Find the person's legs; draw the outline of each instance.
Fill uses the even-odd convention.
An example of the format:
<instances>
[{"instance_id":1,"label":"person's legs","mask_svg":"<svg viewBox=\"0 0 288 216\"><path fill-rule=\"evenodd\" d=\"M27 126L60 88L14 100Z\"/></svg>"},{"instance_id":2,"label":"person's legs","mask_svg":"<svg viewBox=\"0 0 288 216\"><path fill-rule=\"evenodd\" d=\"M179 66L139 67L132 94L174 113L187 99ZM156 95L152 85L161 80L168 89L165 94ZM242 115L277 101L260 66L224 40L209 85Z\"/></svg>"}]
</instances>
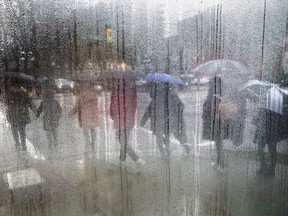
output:
<instances>
[{"instance_id":1,"label":"person's legs","mask_svg":"<svg viewBox=\"0 0 288 216\"><path fill-rule=\"evenodd\" d=\"M119 140L120 146L120 160L125 162L127 153L131 158L134 161L138 161L139 159L139 157L131 146L130 143L130 132L132 131L124 129L120 129L117 135Z\"/></svg>"},{"instance_id":2,"label":"person's legs","mask_svg":"<svg viewBox=\"0 0 288 216\"><path fill-rule=\"evenodd\" d=\"M165 156L165 149L163 148L164 142L164 138L162 133L157 133L155 134L156 138L156 143L159 149L162 156Z\"/></svg>"},{"instance_id":3,"label":"person's legs","mask_svg":"<svg viewBox=\"0 0 288 216\"><path fill-rule=\"evenodd\" d=\"M95 146L96 136L96 131L93 127L93 129L90 129L92 144L92 148L94 151Z\"/></svg>"},{"instance_id":4,"label":"person's legs","mask_svg":"<svg viewBox=\"0 0 288 216\"><path fill-rule=\"evenodd\" d=\"M58 133L57 128L53 128L52 132L53 131L54 142L54 146L58 146Z\"/></svg>"},{"instance_id":5,"label":"person's legs","mask_svg":"<svg viewBox=\"0 0 288 216\"><path fill-rule=\"evenodd\" d=\"M275 175L275 169L277 161L277 143L272 143L268 144L271 161L271 164L268 171L269 171L269 174L274 175Z\"/></svg>"},{"instance_id":6,"label":"person's legs","mask_svg":"<svg viewBox=\"0 0 288 216\"><path fill-rule=\"evenodd\" d=\"M90 132L88 128L83 127L83 132L86 143L86 147L90 146L91 143L90 138L90 133L89 135Z\"/></svg>"},{"instance_id":7,"label":"person's legs","mask_svg":"<svg viewBox=\"0 0 288 216\"><path fill-rule=\"evenodd\" d=\"M126 159L127 145L125 141L126 137L125 139L125 131L120 129L117 129L116 135L120 145L120 159L121 161L125 161Z\"/></svg>"},{"instance_id":8,"label":"person's legs","mask_svg":"<svg viewBox=\"0 0 288 216\"><path fill-rule=\"evenodd\" d=\"M224 167L223 154L223 144L221 139L219 139L215 140L215 141L217 156L217 165L221 167Z\"/></svg>"},{"instance_id":9,"label":"person's legs","mask_svg":"<svg viewBox=\"0 0 288 216\"><path fill-rule=\"evenodd\" d=\"M225 135L225 131L227 128L225 122L220 119L216 119L215 122L213 130L213 138L215 142L216 147L217 159L217 166L224 167L224 159L223 144L223 140L226 134Z\"/></svg>"},{"instance_id":10,"label":"person's legs","mask_svg":"<svg viewBox=\"0 0 288 216\"><path fill-rule=\"evenodd\" d=\"M126 139L125 137L126 145L126 150L128 154L131 158L133 161L137 161L139 158L139 157L136 153L134 149L132 148L131 143L131 131L129 130L125 130L125 135Z\"/></svg>"},{"instance_id":11,"label":"person's legs","mask_svg":"<svg viewBox=\"0 0 288 216\"><path fill-rule=\"evenodd\" d=\"M53 130L51 129L47 130L46 131L47 137L49 145L49 148L53 148L51 147L55 144L53 142L54 140L54 136L53 138L54 134L53 136Z\"/></svg>"},{"instance_id":12,"label":"person's legs","mask_svg":"<svg viewBox=\"0 0 288 216\"><path fill-rule=\"evenodd\" d=\"M259 174L263 174L267 173L268 170L267 165L265 159L264 149L266 145L266 144L263 139L259 139L258 137L258 155L260 162L260 169L258 171Z\"/></svg>"},{"instance_id":13,"label":"person's legs","mask_svg":"<svg viewBox=\"0 0 288 216\"><path fill-rule=\"evenodd\" d=\"M185 150L188 155L190 153L190 149L188 144L187 143L187 137L186 133L182 132L176 132L178 133L174 133L175 138L178 140Z\"/></svg>"},{"instance_id":14,"label":"person's legs","mask_svg":"<svg viewBox=\"0 0 288 216\"><path fill-rule=\"evenodd\" d=\"M15 143L16 148L19 148L20 146L19 136L18 132L18 128L16 124L11 124L11 130Z\"/></svg>"},{"instance_id":15,"label":"person's legs","mask_svg":"<svg viewBox=\"0 0 288 216\"><path fill-rule=\"evenodd\" d=\"M20 140L24 151L26 151L27 148L26 143L26 131L25 129L26 125L20 125L22 124L18 125L18 128L20 136Z\"/></svg>"}]
</instances>

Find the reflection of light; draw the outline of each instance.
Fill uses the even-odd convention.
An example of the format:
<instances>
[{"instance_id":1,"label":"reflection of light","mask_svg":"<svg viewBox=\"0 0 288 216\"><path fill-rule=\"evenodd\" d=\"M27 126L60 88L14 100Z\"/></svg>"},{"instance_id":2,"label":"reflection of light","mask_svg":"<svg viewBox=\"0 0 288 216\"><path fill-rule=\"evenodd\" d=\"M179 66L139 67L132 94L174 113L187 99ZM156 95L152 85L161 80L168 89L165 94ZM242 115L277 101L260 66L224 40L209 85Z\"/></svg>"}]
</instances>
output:
<instances>
[{"instance_id":1,"label":"reflection of light","mask_svg":"<svg viewBox=\"0 0 288 216\"><path fill-rule=\"evenodd\" d=\"M84 168L85 163L84 159L78 159L77 161L76 159L76 164L78 168L78 169L83 170Z\"/></svg>"},{"instance_id":2,"label":"reflection of light","mask_svg":"<svg viewBox=\"0 0 288 216\"><path fill-rule=\"evenodd\" d=\"M75 161L77 162L75 163L80 164L84 164L84 160L82 159L80 159Z\"/></svg>"},{"instance_id":3,"label":"reflection of light","mask_svg":"<svg viewBox=\"0 0 288 216\"><path fill-rule=\"evenodd\" d=\"M120 63L118 64L118 68L119 70L124 71L126 68L126 66L125 62Z\"/></svg>"},{"instance_id":4,"label":"reflection of light","mask_svg":"<svg viewBox=\"0 0 288 216\"><path fill-rule=\"evenodd\" d=\"M29 154L30 154L32 158L42 160L46 160L45 156L41 154L42 153L36 151L34 146L33 145L30 141L26 139L27 150Z\"/></svg>"},{"instance_id":5,"label":"reflection of light","mask_svg":"<svg viewBox=\"0 0 288 216\"><path fill-rule=\"evenodd\" d=\"M45 181L37 171L33 168L29 168L29 169L14 171L16 172L9 172L7 173L2 177L6 178L9 188L13 190L13 189L24 188L29 186L36 185L43 183Z\"/></svg>"},{"instance_id":6,"label":"reflection of light","mask_svg":"<svg viewBox=\"0 0 288 216\"><path fill-rule=\"evenodd\" d=\"M10 188L13 188L13 184L12 180L11 173L7 173L7 181Z\"/></svg>"}]
</instances>

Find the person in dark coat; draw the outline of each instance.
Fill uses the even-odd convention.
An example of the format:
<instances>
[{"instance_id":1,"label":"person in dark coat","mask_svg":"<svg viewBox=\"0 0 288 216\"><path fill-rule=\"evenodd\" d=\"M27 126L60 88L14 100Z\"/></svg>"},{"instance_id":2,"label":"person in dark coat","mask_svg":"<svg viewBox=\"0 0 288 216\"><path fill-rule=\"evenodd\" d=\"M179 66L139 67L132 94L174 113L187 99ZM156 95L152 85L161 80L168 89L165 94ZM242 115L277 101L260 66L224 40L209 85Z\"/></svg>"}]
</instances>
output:
<instances>
[{"instance_id":1,"label":"person in dark coat","mask_svg":"<svg viewBox=\"0 0 288 216\"><path fill-rule=\"evenodd\" d=\"M144 164L145 162L139 157L135 151L131 146L130 142L131 138L131 131L135 125L135 118L137 107L137 98L136 85L134 80L132 79L119 78L114 80L111 87L110 110L110 116L114 122L114 126L116 131L116 135L121 147L120 148L120 161L123 162L126 160L127 153L131 158L132 160L138 164Z\"/></svg>"},{"instance_id":2,"label":"person in dark coat","mask_svg":"<svg viewBox=\"0 0 288 216\"><path fill-rule=\"evenodd\" d=\"M57 129L59 126L59 121L61 117L62 111L61 105L60 104L54 97L54 93L51 84L51 86L45 89L43 95L43 99L38 107L36 116L39 117L43 112L43 125L45 132L46 130L48 140L49 142L49 147L56 146L58 145L58 134Z\"/></svg>"},{"instance_id":3,"label":"person in dark coat","mask_svg":"<svg viewBox=\"0 0 288 216\"><path fill-rule=\"evenodd\" d=\"M223 168L224 164L223 157L223 146L222 142L226 139L231 139L234 145L238 146L243 143L243 134L245 125L246 111L246 101L244 97L238 93L238 88L240 84L236 79L233 83L233 80L225 80L222 78L216 76L211 79L209 86L208 94L206 99L203 105L203 112L202 116L203 122L203 130L202 139L205 139L215 141L217 154L217 165Z\"/></svg>"},{"instance_id":4,"label":"person in dark coat","mask_svg":"<svg viewBox=\"0 0 288 216\"><path fill-rule=\"evenodd\" d=\"M140 124L143 128L149 118L150 120L150 128L153 133L156 137L156 142L160 151L162 155L170 155L169 144L169 140L170 134L173 134L176 139L182 144L188 155L190 150L187 144L187 136L185 128L184 115L183 117L184 109L184 105L178 96L170 87L168 83L166 84L162 84L154 84L150 89L150 95L151 99L152 99L143 116Z\"/></svg>"},{"instance_id":5,"label":"person in dark coat","mask_svg":"<svg viewBox=\"0 0 288 216\"><path fill-rule=\"evenodd\" d=\"M29 96L30 90L22 86L9 86L8 89L6 97L6 103L7 109L6 111L7 119L11 126L11 130L16 144L16 148L20 148L20 142L24 151L26 151L27 148L26 143L26 128L25 130L26 125L30 123L31 122L29 114L29 107L35 114L36 110L36 106L33 104L31 96L30 98ZM19 139L20 136L20 141Z\"/></svg>"},{"instance_id":6,"label":"person in dark coat","mask_svg":"<svg viewBox=\"0 0 288 216\"><path fill-rule=\"evenodd\" d=\"M258 175L267 176L274 176L277 159L277 143L288 138L288 125L288 110L287 106L288 102L288 97L285 93L281 95L279 95L283 101L275 101L277 105L273 106L271 102L271 97L265 97L263 102L260 98L260 106L257 114L255 118L253 119L256 126L256 131L253 140L254 143L257 143L258 147L258 154L260 162L260 168L257 172ZM270 163L271 164L267 165L264 150L267 144L270 156ZM267 104L267 98L270 101ZM268 104L272 105L267 107ZM268 93L266 96L270 95ZM280 92L277 93L281 94Z\"/></svg>"}]
</instances>

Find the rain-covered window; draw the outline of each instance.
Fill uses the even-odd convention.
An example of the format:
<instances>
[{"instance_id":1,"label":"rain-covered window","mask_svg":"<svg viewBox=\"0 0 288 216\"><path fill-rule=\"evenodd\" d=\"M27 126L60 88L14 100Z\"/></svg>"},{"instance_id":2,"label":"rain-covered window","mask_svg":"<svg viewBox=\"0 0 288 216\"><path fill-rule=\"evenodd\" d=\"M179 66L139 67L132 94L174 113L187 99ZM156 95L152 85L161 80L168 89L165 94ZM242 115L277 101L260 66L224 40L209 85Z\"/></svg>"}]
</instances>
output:
<instances>
[{"instance_id":1,"label":"rain-covered window","mask_svg":"<svg viewBox=\"0 0 288 216\"><path fill-rule=\"evenodd\" d=\"M147 0L0 0L0 216L26 216L39 215L80 216L85 215L130 216L187 215L200 216L287 215L288 175L288 0Z\"/></svg>"}]
</instances>

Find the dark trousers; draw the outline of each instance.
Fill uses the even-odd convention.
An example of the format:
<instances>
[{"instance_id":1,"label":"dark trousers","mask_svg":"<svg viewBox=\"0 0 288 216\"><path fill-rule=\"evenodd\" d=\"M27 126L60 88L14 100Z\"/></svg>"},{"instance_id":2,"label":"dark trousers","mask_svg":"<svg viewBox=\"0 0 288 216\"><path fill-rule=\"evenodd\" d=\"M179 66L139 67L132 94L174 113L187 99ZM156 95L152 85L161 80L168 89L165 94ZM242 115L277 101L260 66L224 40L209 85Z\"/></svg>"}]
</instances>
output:
<instances>
[{"instance_id":1,"label":"dark trousers","mask_svg":"<svg viewBox=\"0 0 288 216\"><path fill-rule=\"evenodd\" d=\"M260 109L258 115L256 126L257 124L255 135L253 141L257 143L258 147L258 154L260 162L260 173L262 172L274 175L277 161L277 143L287 137L285 127L286 122L284 116L274 112L264 109ZM265 158L264 150L267 144L270 156L270 164L268 168Z\"/></svg>"},{"instance_id":2,"label":"dark trousers","mask_svg":"<svg viewBox=\"0 0 288 216\"><path fill-rule=\"evenodd\" d=\"M120 160L125 162L127 154L130 156L133 161L137 161L139 158L139 157L133 149L130 144L130 142L131 130L125 129L115 129L117 130L116 135L118 140L120 144Z\"/></svg>"},{"instance_id":3,"label":"dark trousers","mask_svg":"<svg viewBox=\"0 0 288 216\"><path fill-rule=\"evenodd\" d=\"M54 128L46 131L49 144L49 148L50 147L54 146L52 145L57 146L58 144L58 133L56 128Z\"/></svg>"},{"instance_id":4,"label":"dark trousers","mask_svg":"<svg viewBox=\"0 0 288 216\"><path fill-rule=\"evenodd\" d=\"M91 144L93 149L94 149L94 147L96 139L96 130L94 128L90 129L92 128L87 128L83 127L83 132L86 142L86 147L90 146Z\"/></svg>"},{"instance_id":5,"label":"dark trousers","mask_svg":"<svg viewBox=\"0 0 288 216\"><path fill-rule=\"evenodd\" d=\"M21 143L23 150L26 150L27 149L26 144L26 133L25 129L26 125L20 124L11 124L11 129L16 145L17 149L18 148L20 147L20 143L21 141ZM20 138L20 142L19 141L19 136Z\"/></svg>"},{"instance_id":6,"label":"dark trousers","mask_svg":"<svg viewBox=\"0 0 288 216\"><path fill-rule=\"evenodd\" d=\"M260 169L261 173L262 171L264 172L266 171L272 173L270 174L274 174L275 173L275 169L277 161L277 153L276 148L277 150L277 144L276 142L272 143L268 143L268 148L271 160L270 166L268 167L266 162L265 157L264 149L266 145L264 141L263 143L264 140L258 139L258 154L260 162Z\"/></svg>"}]
</instances>

